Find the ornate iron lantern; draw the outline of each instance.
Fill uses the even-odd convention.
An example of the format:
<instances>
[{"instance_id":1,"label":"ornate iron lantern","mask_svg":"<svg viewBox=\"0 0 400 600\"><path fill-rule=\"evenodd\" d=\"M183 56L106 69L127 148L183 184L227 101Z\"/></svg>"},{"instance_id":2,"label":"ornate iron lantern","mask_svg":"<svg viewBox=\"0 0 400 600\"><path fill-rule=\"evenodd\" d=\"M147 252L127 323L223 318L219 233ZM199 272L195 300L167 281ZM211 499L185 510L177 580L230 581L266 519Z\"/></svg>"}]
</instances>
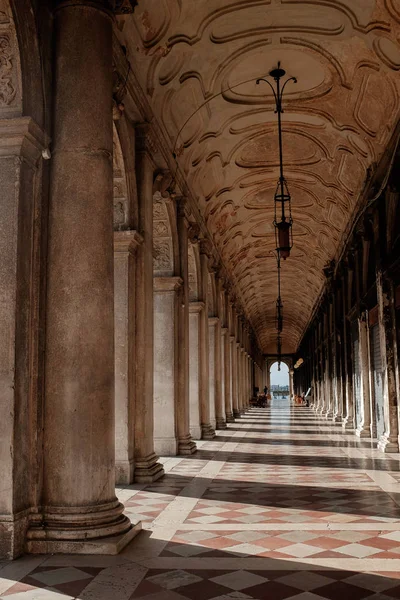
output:
<instances>
[{"instance_id":1,"label":"ornate iron lantern","mask_svg":"<svg viewBox=\"0 0 400 600\"><path fill-rule=\"evenodd\" d=\"M281 116L283 112L282 103L283 94L286 86L291 81L297 84L297 79L293 77L288 78L282 85L281 81L286 75L285 70L281 69L279 61L278 68L272 70L269 74L274 80L276 84L276 91L268 79L261 78L257 80L257 85L262 81L268 84L271 88L273 92L275 101L275 112L278 116L278 131L279 153L280 174L274 198L275 210L274 224L275 230L276 248L279 256L285 260L289 257L291 249L293 245L292 228L293 222L291 208L291 198L286 179L284 175L283 162L282 137L282 125Z\"/></svg>"}]
</instances>

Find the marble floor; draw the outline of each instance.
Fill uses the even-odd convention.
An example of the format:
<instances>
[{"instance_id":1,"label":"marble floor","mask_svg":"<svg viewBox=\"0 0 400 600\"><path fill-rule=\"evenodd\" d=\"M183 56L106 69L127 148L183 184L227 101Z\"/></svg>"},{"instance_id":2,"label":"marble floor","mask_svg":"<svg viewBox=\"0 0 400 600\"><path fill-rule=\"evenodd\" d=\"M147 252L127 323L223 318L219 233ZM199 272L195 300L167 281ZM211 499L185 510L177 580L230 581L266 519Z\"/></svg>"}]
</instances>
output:
<instances>
[{"instance_id":1,"label":"marble floor","mask_svg":"<svg viewBox=\"0 0 400 600\"><path fill-rule=\"evenodd\" d=\"M132 520L142 519L143 531L119 556L35 556L0 565L0 598L12 600L225 600L267 599L319 600L400 599L400 455L385 455L373 449L371 444L316 416L311 409L290 407L285 401L278 401L269 409L253 409L210 442L200 442L197 455L163 459L166 472L164 479L151 485L134 485L117 490Z\"/></svg>"}]
</instances>

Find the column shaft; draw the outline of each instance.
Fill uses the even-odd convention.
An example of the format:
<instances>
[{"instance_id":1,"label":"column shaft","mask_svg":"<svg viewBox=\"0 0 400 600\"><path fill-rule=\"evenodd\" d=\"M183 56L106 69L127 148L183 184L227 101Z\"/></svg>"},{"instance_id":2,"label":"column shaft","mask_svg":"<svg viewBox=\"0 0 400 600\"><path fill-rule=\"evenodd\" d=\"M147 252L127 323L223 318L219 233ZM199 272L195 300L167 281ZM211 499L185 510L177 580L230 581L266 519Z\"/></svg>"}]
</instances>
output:
<instances>
[{"instance_id":1,"label":"column shaft","mask_svg":"<svg viewBox=\"0 0 400 600\"><path fill-rule=\"evenodd\" d=\"M135 482L152 482L162 476L164 472L162 465L158 463L158 458L154 451L154 383L153 378L154 364L153 347L154 343L153 296L153 186L154 166L150 155L151 149L151 141L149 128L144 126L137 129L137 142L136 165L138 188L139 228L143 241L137 251L136 290L136 389L135 422Z\"/></svg>"},{"instance_id":2,"label":"column shaft","mask_svg":"<svg viewBox=\"0 0 400 600\"><path fill-rule=\"evenodd\" d=\"M136 249L142 240L137 231L115 231L114 236L114 317L115 329L114 333L115 343L115 431L116 483L123 485L132 484L134 473L134 423L135 401L135 289L136 267Z\"/></svg>"},{"instance_id":3,"label":"column shaft","mask_svg":"<svg viewBox=\"0 0 400 600\"><path fill-rule=\"evenodd\" d=\"M196 446L192 439L190 429L189 401L190 396L189 391L189 365L191 349L189 341L189 277L188 254L188 223L185 211L186 202L186 198L181 198L178 203L177 212L177 224L179 245L180 265L180 276L182 280L181 294L178 309L178 357L177 374L178 378L177 385L177 423L178 453L181 455L189 455L193 453L197 450Z\"/></svg>"},{"instance_id":4,"label":"column shaft","mask_svg":"<svg viewBox=\"0 0 400 600\"><path fill-rule=\"evenodd\" d=\"M112 24L108 14L91 6L65 3L55 13L55 81L53 149L49 219L44 429L44 468L42 510L29 532L28 550L32 552L117 552L132 536L131 522L122 514L123 507L115 497L114 378L113 204L112 139ZM119 541L113 541L105 536L121 536Z\"/></svg>"}]
</instances>

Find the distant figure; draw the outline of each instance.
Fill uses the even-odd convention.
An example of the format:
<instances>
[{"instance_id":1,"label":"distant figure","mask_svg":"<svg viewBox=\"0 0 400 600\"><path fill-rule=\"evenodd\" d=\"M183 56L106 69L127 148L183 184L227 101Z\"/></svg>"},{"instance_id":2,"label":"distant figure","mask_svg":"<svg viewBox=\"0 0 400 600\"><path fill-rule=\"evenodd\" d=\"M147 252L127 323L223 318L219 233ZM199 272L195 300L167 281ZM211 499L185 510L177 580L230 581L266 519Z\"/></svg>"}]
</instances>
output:
<instances>
[{"instance_id":1,"label":"distant figure","mask_svg":"<svg viewBox=\"0 0 400 600\"><path fill-rule=\"evenodd\" d=\"M254 388L254 396L257 396L259 392L259 388L260 387L256 386Z\"/></svg>"},{"instance_id":2,"label":"distant figure","mask_svg":"<svg viewBox=\"0 0 400 600\"><path fill-rule=\"evenodd\" d=\"M265 385L263 392L264 390L264 394L267 395L268 391L267 385L266 387Z\"/></svg>"}]
</instances>

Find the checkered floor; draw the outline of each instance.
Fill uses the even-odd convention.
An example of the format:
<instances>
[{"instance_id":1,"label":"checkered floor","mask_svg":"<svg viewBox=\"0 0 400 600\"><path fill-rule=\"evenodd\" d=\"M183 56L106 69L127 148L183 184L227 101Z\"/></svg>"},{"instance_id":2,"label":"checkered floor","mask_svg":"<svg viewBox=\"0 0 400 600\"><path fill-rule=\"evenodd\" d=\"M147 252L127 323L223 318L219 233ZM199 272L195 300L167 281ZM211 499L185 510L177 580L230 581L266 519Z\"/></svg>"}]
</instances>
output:
<instances>
[{"instance_id":1,"label":"checkered floor","mask_svg":"<svg viewBox=\"0 0 400 600\"><path fill-rule=\"evenodd\" d=\"M200 442L198 452L190 457L163 458L166 477L150 485L134 485L119 489L118 494L132 521L142 520L143 532L118 556L54 556L26 557L9 564L0 564L0 597L12 600L244 600L249 599L344 600L400 598L400 455L382 455L371 444L316 416L311 409L291 407L281 400L268 409L253 409L210 442Z\"/></svg>"}]
</instances>

